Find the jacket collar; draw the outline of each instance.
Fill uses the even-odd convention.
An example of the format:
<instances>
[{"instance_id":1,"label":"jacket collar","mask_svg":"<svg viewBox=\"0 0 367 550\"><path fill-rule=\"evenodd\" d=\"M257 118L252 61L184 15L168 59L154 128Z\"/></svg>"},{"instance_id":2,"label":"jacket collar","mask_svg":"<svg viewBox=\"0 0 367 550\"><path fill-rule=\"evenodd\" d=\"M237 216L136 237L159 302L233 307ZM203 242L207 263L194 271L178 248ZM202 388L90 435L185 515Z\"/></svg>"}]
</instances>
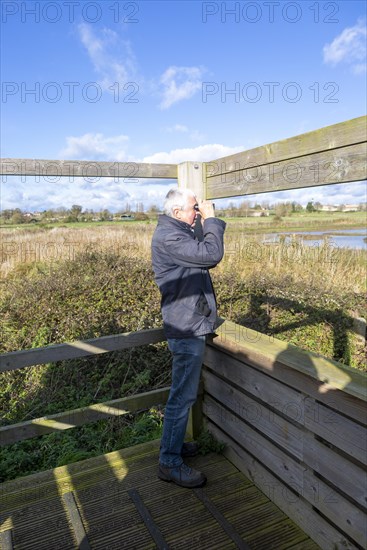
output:
<instances>
[{"instance_id":1,"label":"jacket collar","mask_svg":"<svg viewBox=\"0 0 367 550\"><path fill-rule=\"evenodd\" d=\"M193 228L188 224L170 216L163 214L158 216L158 225L169 226L178 228L182 230L187 230L191 232L193 231Z\"/></svg>"}]
</instances>

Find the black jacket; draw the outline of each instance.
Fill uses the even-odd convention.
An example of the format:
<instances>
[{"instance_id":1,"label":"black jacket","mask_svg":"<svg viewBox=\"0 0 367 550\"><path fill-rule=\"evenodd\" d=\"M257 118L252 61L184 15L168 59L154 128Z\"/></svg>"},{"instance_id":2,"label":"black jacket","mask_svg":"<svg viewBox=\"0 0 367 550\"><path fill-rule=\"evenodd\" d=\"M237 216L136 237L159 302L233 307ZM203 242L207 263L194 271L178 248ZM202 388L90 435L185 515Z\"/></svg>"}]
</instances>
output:
<instances>
[{"instance_id":1,"label":"black jacket","mask_svg":"<svg viewBox=\"0 0 367 550\"><path fill-rule=\"evenodd\" d=\"M207 334L214 331L217 317L216 302L211 280L208 269L218 264L224 255L223 236L226 224L222 220L215 218L209 218L204 221L202 242L195 238L193 231L188 224L166 215L160 215L152 241L152 262L156 281L162 295L161 304L165 334L167 338L185 338Z\"/></svg>"}]
</instances>

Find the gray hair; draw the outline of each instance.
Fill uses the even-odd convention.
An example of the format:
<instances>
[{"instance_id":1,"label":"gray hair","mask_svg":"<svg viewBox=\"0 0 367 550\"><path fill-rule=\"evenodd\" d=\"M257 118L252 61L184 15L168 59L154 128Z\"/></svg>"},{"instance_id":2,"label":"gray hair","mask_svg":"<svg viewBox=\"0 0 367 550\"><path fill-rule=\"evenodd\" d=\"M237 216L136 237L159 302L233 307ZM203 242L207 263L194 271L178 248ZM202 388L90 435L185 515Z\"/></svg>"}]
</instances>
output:
<instances>
[{"instance_id":1,"label":"gray hair","mask_svg":"<svg viewBox=\"0 0 367 550\"><path fill-rule=\"evenodd\" d=\"M167 194L165 198L164 205L164 213L169 216L173 217L173 212L174 208L185 208L188 204L189 199L192 198L196 199L195 193L189 189L171 189Z\"/></svg>"}]
</instances>

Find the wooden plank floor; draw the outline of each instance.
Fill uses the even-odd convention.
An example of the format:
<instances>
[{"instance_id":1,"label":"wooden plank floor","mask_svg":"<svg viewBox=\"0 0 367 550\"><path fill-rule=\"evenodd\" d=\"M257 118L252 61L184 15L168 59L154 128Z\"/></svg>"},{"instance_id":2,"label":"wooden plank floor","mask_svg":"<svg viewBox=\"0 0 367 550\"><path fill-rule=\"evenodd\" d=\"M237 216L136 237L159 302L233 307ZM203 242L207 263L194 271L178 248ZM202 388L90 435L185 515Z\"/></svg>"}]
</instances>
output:
<instances>
[{"instance_id":1,"label":"wooden plank floor","mask_svg":"<svg viewBox=\"0 0 367 550\"><path fill-rule=\"evenodd\" d=\"M67 550L71 549L92 550L152 549L157 548L212 550L232 548L313 550L319 548L261 492L224 457L214 454L192 458L186 461L207 474L208 481L204 489L188 490L160 480L156 476L159 441L140 445L12 481L0 485L1 510L0 517L0 550Z\"/></svg>"}]
</instances>

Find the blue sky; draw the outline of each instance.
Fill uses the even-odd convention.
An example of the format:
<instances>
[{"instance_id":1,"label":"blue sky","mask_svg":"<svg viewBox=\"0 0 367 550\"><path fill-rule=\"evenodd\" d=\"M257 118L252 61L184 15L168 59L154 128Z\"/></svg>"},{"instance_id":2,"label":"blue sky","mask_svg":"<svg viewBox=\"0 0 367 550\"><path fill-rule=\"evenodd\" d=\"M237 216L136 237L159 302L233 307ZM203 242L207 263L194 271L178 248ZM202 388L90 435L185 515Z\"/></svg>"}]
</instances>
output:
<instances>
[{"instance_id":1,"label":"blue sky","mask_svg":"<svg viewBox=\"0 0 367 550\"><path fill-rule=\"evenodd\" d=\"M135 162L159 162L176 163L188 160L207 161L363 115L366 109L366 10L364 1L261 1L243 2L157 1L3 1L1 5L2 33L1 157ZM6 177L1 185L1 207L35 210L80 204L85 208L119 210L127 203L161 204L164 196L174 182L150 180L130 181L67 179ZM366 200L365 182L245 197L253 202L295 200L305 205L311 199L327 204L361 202Z\"/></svg>"}]
</instances>

